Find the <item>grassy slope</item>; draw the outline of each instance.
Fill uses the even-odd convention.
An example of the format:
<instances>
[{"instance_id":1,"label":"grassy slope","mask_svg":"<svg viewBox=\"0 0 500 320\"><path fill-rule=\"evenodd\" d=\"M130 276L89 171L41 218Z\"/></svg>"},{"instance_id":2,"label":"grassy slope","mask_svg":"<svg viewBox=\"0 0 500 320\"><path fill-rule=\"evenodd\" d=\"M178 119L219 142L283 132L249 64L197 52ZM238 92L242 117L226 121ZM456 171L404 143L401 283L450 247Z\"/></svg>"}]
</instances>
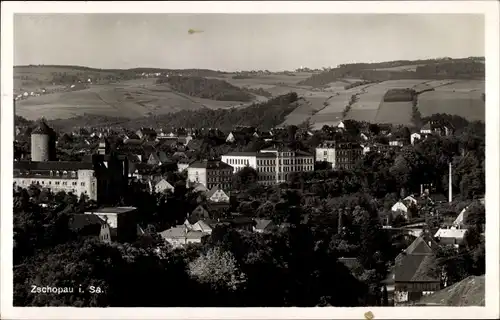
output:
<instances>
[{"instance_id":1,"label":"grassy slope","mask_svg":"<svg viewBox=\"0 0 500 320\"><path fill-rule=\"evenodd\" d=\"M480 276L471 276L453 285L431 295L425 297L418 303L426 304L430 304L446 306L485 306L485 275Z\"/></svg>"}]
</instances>

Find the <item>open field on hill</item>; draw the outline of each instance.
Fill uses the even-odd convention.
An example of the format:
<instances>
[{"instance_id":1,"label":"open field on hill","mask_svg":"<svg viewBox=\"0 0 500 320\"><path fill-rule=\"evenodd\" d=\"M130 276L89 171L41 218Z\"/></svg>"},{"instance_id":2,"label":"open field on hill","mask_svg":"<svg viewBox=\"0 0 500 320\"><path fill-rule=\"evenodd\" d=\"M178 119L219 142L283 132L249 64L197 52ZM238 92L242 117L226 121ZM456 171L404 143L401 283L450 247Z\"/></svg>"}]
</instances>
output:
<instances>
[{"instance_id":1,"label":"open field on hill","mask_svg":"<svg viewBox=\"0 0 500 320\"><path fill-rule=\"evenodd\" d=\"M412 122L412 102L382 102L379 107L378 111L374 120L377 123L386 123L406 125L410 125Z\"/></svg>"},{"instance_id":2,"label":"open field on hill","mask_svg":"<svg viewBox=\"0 0 500 320\"><path fill-rule=\"evenodd\" d=\"M359 121L365 121L374 123L378 111L376 108L375 110L371 109L373 110L353 110L349 111L345 118L345 119Z\"/></svg>"},{"instance_id":3,"label":"open field on hill","mask_svg":"<svg viewBox=\"0 0 500 320\"><path fill-rule=\"evenodd\" d=\"M481 96L484 91L484 80L437 80L411 79L391 80L358 86L345 91L345 86L363 80L351 75L338 78L331 82L316 88L296 84L314 74L305 72L290 74L251 74L243 79L234 79L235 73L206 73L207 78L223 80L234 86L244 89L262 89L274 96L295 92L304 100L298 104L297 109L290 113L283 124L299 124L308 119L316 127L335 124L342 119L342 114L352 95L358 94L358 99L351 107L345 118L366 121L377 121L402 124L411 117L411 103L382 103L382 99L387 90L402 88L412 88L420 93L418 107L423 117L436 113L446 113L459 115L471 120L484 120L485 106ZM172 90L168 84L155 84L156 79L152 78L145 79L123 80L112 83L104 81L82 90L70 91L64 86L40 85L51 79L54 73L66 73L72 75L88 74L101 79L123 73L119 70L100 70L78 67L40 67L15 67L15 82L19 85L26 81L33 89L56 87L59 91L16 101L16 113L29 119L35 119L43 116L48 119L72 117L85 114L96 114L137 118L152 114L156 115L183 110L196 110L203 107L212 109L245 106L251 104L247 102L209 100L190 96ZM260 96L258 92L252 92L255 102L267 101L268 97ZM404 71L406 65L393 67ZM122 71L134 74L139 71ZM423 92L434 88L434 92Z\"/></svg>"},{"instance_id":4,"label":"open field on hill","mask_svg":"<svg viewBox=\"0 0 500 320\"><path fill-rule=\"evenodd\" d=\"M319 114L313 115L315 116L311 118L311 123L314 130L318 130L322 128L324 125L331 126L336 126L343 119L342 115L343 116L342 112L337 112L339 113L333 113L318 115Z\"/></svg>"},{"instance_id":5,"label":"open field on hill","mask_svg":"<svg viewBox=\"0 0 500 320\"><path fill-rule=\"evenodd\" d=\"M476 120L485 121L485 103L481 97L481 93L476 91L470 92L437 91L431 91L420 94L418 98L418 109L423 117L429 116L436 113L444 113L461 116L471 121Z\"/></svg>"},{"instance_id":6,"label":"open field on hill","mask_svg":"<svg viewBox=\"0 0 500 320\"><path fill-rule=\"evenodd\" d=\"M468 92L475 91L483 93L485 92L485 82L480 80L470 80L466 81L462 80L458 80L451 82L448 84L435 88L436 91L447 91L464 92Z\"/></svg>"},{"instance_id":7,"label":"open field on hill","mask_svg":"<svg viewBox=\"0 0 500 320\"><path fill-rule=\"evenodd\" d=\"M120 116L134 118L140 117L150 114L160 114L185 110L192 110L204 107L213 109L244 105L240 102L218 101L191 97L173 91L166 85L155 85L153 79L136 80L124 81L116 84L92 86L88 89L77 91L52 93L16 102L16 114L29 119L36 119L42 116L48 119L67 118L85 114L98 114L112 116Z\"/></svg>"}]
</instances>

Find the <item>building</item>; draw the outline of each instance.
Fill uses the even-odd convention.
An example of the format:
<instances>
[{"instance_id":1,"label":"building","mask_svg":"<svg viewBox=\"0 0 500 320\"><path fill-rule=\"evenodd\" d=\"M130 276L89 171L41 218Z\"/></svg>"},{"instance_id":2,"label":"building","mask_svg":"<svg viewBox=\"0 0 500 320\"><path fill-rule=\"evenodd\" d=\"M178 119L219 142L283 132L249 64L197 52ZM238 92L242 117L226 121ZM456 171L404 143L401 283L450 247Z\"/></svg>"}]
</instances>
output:
<instances>
[{"instance_id":1,"label":"building","mask_svg":"<svg viewBox=\"0 0 500 320\"><path fill-rule=\"evenodd\" d=\"M406 250L396 257L395 266L394 289L394 300L395 306L405 305L420 300L423 296L431 294L441 289L441 276L428 270L430 265L435 262L435 251L438 245L428 233L424 233L415 240Z\"/></svg>"},{"instance_id":2,"label":"building","mask_svg":"<svg viewBox=\"0 0 500 320\"><path fill-rule=\"evenodd\" d=\"M125 192L128 185L128 162L126 157L112 153L105 154L108 149L106 143L99 145L98 154L88 155L80 162L74 161L53 161L52 147L53 130L42 121L38 128L32 132L32 145L39 143L38 147L31 149L35 156L31 158L40 161L14 161L13 168L14 186L24 188L34 185L48 190L55 193L61 191L73 193L79 197L82 193L100 204L116 203Z\"/></svg>"},{"instance_id":3,"label":"building","mask_svg":"<svg viewBox=\"0 0 500 320\"><path fill-rule=\"evenodd\" d=\"M215 202L222 202L229 203L230 199L229 195L225 192L218 186L214 186L211 190L206 193L206 197L208 201Z\"/></svg>"},{"instance_id":4,"label":"building","mask_svg":"<svg viewBox=\"0 0 500 320\"><path fill-rule=\"evenodd\" d=\"M439 244L444 245L452 245L457 248L464 244L464 239L467 229L452 227L450 228L441 228L435 233L434 237Z\"/></svg>"},{"instance_id":5,"label":"building","mask_svg":"<svg viewBox=\"0 0 500 320\"><path fill-rule=\"evenodd\" d=\"M38 125L31 133L31 160L35 162L48 161L56 161L56 135L55 131L46 124L45 121L41 120Z\"/></svg>"},{"instance_id":6,"label":"building","mask_svg":"<svg viewBox=\"0 0 500 320\"><path fill-rule=\"evenodd\" d=\"M137 234L137 216L138 212L136 207L103 207L98 209L85 212L86 215L94 215L99 217L109 226L111 233L112 241L125 242L132 242L136 240Z\"/></svg>"},{"instance_id":7,"label":"building","mask_svg":"<svg viewBox=\"0 0 500 320\"><path fill-rule=\"evenodd\" d=\"M211 189L214 187L220 187L224 189L230 189L232 182L232 177L234 168L226 163L222 161L218 160L205 160L201 161L196 161L190 165L187 169L187 176L188 183L200 183L204 185L207 189Z\"/></svg>"},{"instance_id":8,"label":"building","mask_svg":"<svg viewBox=\"0 0 500 320\"><path fill-rule=\"evenodd\" d=\"M283 148L280 147L276 148L263 149L258 152L234 152L221 156L223 161L233 166L235 173L246 167L250 167L256 170L258 175L258 182L267 185L286 182L289 173L294 172L314 171L314 156L308 153L298 150L292 150L288 148Z\"/></svg>"},{"instance_id":9,"label":"building","mask_svg":"<svg viewBox=\"0 0 500 320\"><path fill-rule=\"evenodd\" d=\"M272 220L266 219L255 219L255 226L253 227L253 231L257 233L262 233L271 232L277 229L277 227L273 222Z\"/></svg>"},{"instance_id":10,"label":"building","mask_svg":"<svg viewBox=\"0 0 500 320\"><path fill-rule=\"evenodd\" d=\"M356 161L362 157L363 151L363 147L356 143L347 142L343 142L327 141L321 145L316 148L316 161L320 162L322 161L330 163L333 169L350 169L354 168Z\"/></svg>"},{"instance_id":11,"label":"building","mask_svg":"<svg viewBox=\"0 0 500 320\"><path fill-rule=\"evenodd\" d=\"M449 136L453 134L455 130L455 128L450 124L443 124L436 121L428 121L420 130L420 132L422 136L434 135L443 136Z\"/></svg>"},{"instance_id":12,"label":"building","mask_svg":"<svg viewBox=\"0 0 500 320\"><path fill-rule=\"evenodd\" d=\"M98 178L96 175L96 169L93 163L89 162L50 161L46 162L14 161L14 171L13 175L15 187L27 188L33 185L37 186L55 193L62 191L68 193L72 193L78 196L83 194L89 197L89 199L97 201L99 197L98 182Z\"/></svg>"},{"instance_id":13,"label":"building","mask_svg":"<svg viewBox=\"0 0 500 320\"><path fill-rule=\"evenodd\" d=\"M162 179L155 185L154 190L157 194L158 193L172 192L173 193L175 189L174 188L169 182L164 179Z\"/></svg>"},{"instance_id":14,"label":"building","mask_svg":"<svg viewBox=\"0 0 500 320\"><path fill-rule=\"evenodd\" d=\"M109 225L102 219L99 216L91 214L73 214L70 218L68 224L69 229L76 234L81 237L86 238L91 238L98 239L104 242L111 242L111 233Z\"/></svg>"},{"instance_id":15,"label":"building","mask_svg":"<svg viewBox=\"0 0 500 320\"><path fill-rule=\"evenodd\" d=\"M412 145L413 145L419 141L421 138L422 140L422 135L420 133L416 132L415 132L410 135L411 146Z\"/></svg>"},{"instance_id":16,"label":"building","mask_svg":"<svg viewBox=\"0 0 500 320\"><path fill-rule=\"evenodd\" d=\"M190 244L195 243L201 243L203 236L208 234L201 231L196 230L192 230L186 226L182 225L165 230L159 233L159 234L165 241L169 243L175 248L181 247Z\"/></svg>"},{"instance_id":17,"label":"building","mask_svg":"<svg viewBox=\"0 0 500 320\"><path fill-rule=\"evenodd\" d=\"M177 164L178 172L182 172L188 168L190 164L191 164L195 161L188 160L186 159L182 159L177 162Z\"/></svg>"}]
</instances>

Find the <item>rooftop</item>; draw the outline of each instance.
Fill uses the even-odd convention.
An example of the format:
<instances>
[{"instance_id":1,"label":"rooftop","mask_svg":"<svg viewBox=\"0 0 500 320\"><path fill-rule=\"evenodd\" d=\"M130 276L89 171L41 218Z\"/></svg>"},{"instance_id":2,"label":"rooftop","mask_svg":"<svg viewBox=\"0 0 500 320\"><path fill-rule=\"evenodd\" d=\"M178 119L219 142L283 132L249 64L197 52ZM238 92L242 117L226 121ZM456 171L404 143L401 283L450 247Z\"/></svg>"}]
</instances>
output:
<instances>
[{"instance_id":1,"label":"rooftop","mask_svg":"<svg viewBox=\"0 0 500 320\"><path fill-rule=\"evenodd\" d=\"M196 168L215 169L231 169L231 171L233 167L219 160L204 160L202 161L196 161L192 163L189 167L190 168Z\"/></svg>"},{"instance_id":2,"label":"rooftop","mask_svg":"<svg viewBox=\"0 0 500 320\"><path fill-rule=\"evenodd\" d=\"M48 126L44 120L40 120L38 123L38 126L30 133L33 134L43 134L48 135L55 134L54 130Z\"/></svg>"},{"instance_id":3,"label":"rooftop","mask_svg":"<svg viewBox=\"0 0 500 320\"><path fill-rule=\"evenodd\" d=\"M138 209L135 207L104 207L88 212L86 212L86 214L101 213L119 214L133 211Z\"/></svg>"},{"instance_id":4,"label":"rooftop","mask_svg":"<svg viewBox=\"0 0 500 320\"><path fill-rule=\"evenodd\" d=\"M44 162L22 161L15 161L13 164L13 170L38 171L43 171L47 170L57 171L57 170L61 171L90 170L94 169L93 163L89 162L65 161L48 161Z\"/></svg>"}]
</instances>

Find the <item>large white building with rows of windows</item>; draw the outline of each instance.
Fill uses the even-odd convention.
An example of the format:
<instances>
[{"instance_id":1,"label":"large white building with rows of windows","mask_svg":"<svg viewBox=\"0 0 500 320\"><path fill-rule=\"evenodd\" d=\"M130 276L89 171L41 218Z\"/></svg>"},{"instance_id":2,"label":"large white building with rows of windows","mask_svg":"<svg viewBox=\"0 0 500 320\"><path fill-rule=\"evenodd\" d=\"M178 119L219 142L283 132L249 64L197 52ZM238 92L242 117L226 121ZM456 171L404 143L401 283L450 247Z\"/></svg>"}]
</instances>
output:
<instances>
[{"instance_id":1,"label":"large white building with rows of windows","mask_svg":"<svg viewBox=\"0 0 500 320\"><path fill-rule=\"evenodd\" d=\"M296 151L284 148L278 149L264 149L259 152L233 152L222 156L222 161L232 166L235 173L246 167L252 167L258 172L258 181L263 184L272 184L286 182L289 173L294 172L314 171L314 156L302 151Z\"/></svg>"}]
</instances>

